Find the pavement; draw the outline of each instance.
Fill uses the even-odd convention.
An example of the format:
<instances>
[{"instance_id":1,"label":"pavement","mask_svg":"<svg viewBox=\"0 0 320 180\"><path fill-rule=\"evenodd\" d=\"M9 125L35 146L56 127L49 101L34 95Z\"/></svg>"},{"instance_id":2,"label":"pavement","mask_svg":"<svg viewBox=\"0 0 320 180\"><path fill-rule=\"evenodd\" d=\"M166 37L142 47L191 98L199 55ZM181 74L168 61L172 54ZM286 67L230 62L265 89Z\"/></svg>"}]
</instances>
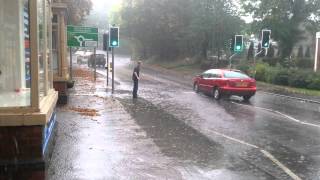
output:
<instances>
[{"instance_id":1,"label":"pavement","mask_svg":"<svg viewBox=\"0 0 320 180\"><path fill-rule=\"evenodd\" d=\"M76 83L67 106L57 108L58 123L57 127L58 133L54 150L47 174L47 179L211 179L236 180L307 179L320 179L320 155L319 151L320 105L300 100L276 96L260 92L247 103L236 97L215 101L203 94L193 92L189 82L178 76L142 67L142 78L140 82L139 98L135 100L131 97L132 81L131 83L132 64L127 57L116 57L116 90L114 96L110 92L110 87L106 87L105 71L101 69L95 84L90 77L92 71L84 66L79 66L74 74Z\"/></svg>"}]
</instances>

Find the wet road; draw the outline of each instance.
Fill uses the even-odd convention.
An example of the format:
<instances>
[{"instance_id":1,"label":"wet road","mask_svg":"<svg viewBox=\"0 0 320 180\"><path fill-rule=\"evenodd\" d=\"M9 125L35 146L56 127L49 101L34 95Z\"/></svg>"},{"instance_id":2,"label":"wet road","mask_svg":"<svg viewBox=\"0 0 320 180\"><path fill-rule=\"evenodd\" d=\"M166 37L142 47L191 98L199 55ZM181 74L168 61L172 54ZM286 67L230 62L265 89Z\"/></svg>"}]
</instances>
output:
<instances>
[{"instance_id":1,"label":"wet road","mask_svg":"<svg viewBox=\"0 0 320 180\"><path fill-rule=\"evenodd\" d=\"M116 72L118 85L116 87L116 97L147 136L157 145L164 156L176 159L183 168L188 167L187 172L193 175L186 179L210 178L214 179L320 179L320 105L281 97L259 92L247 103L236 97L215 101L206 95L194 93L186 81L165 73L154 72L150 69L142 69L142 78L139 85L139 97L137 101L132 101L131 96L132 83L131 78L132 68L128 58L118 57L116 61Z\"/></svg>"}]
</instances>

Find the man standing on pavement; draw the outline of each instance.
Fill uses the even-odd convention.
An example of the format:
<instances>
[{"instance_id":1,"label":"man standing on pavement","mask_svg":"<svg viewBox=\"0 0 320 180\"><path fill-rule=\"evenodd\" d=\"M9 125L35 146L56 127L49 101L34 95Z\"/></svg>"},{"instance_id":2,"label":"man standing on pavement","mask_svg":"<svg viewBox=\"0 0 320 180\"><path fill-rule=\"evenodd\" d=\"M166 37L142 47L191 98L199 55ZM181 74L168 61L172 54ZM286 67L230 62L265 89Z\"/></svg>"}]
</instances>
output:
<instances>
[{"instance_id":1,"label":"man standing on pavement","mask_svg":"<svg viewBox=\"0 0 320 180\"><path fill-rule=\"evenodd\" d=\"M133 98L137 98L138 87L138 83L140 78L140 71L141 61L139 61L138 60L137 65L134 69L133 73L132 78L134 84L133 89Z\"/></svg>"}]
</instances>

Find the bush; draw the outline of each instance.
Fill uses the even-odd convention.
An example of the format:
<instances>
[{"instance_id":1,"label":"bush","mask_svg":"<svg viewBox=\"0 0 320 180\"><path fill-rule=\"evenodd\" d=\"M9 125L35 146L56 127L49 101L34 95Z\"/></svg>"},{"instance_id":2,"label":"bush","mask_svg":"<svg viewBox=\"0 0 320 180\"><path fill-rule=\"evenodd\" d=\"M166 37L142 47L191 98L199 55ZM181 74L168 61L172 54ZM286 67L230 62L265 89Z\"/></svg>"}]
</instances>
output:
<instances>
[{"instance_id":1,"label":"bush","mask_svg":"<svg viewBox=\"0 0 320 180\"><path fill-rule=\"evenodd\" d=\"M312 69L314 65L314 63L312 59L308 58L298 58L293 60L296 67L299 68L307 68Z\"/></svg>"},{"instance_id":2,"label":"bush","mask_svg":"<svg viewBox=\"0 0 320 180\"><path fill-rule=\"evenodd\" d=\"M285 68L279 65L278 64L275 68L271 66L266 63L258 63L256 66L256 80L274 84L294 87L301 88L320 90L320 73L314 73L313 71L309 70L305 70L291 69Z\"/></svg>"},{"instance_id":3,"label":"bush","mask_svg":"<svg viewBox=\"0 0 320 180\"><path fill-rule=\"evenodd\" d=\"M310 89L320 90L320 74L312 73L314 74L309 75L308 80L308 84L307 88Z\"/></svg>"},{"instance_id":4,"label":"bush","mask_svg":"<svg viewBox=\"0 0 320 180\"><path fill-rule=\"evenodd\" d=\"M287 85L285 86L289 85L289 78L290 74L288 70L286 69L282 69L276 72L274 77L273 79L273 83L279 85Z\"/></svg>"},{"instance_id":5,"label":"bush","mask_svg":"<svg viewBox=\"0 0 320 180\"><path fill-rule=\"evenodd\" d=\"M289 85L293 87L304 88L308 88L306 87L310 84L308 84L308 76L310 72L309 72L294 70L295 71L291 71L289 81Z\"/></svg>"},{"instance_id":6,"label":"bush","mask_svg":"<svg viewBox=\"0 0 320 180\"><path fill-rule=\"evenodd\" d=\"M267 82L267 77L266 79L267 72L270 67L268 64L262 63L260 63L256 65L256 72L255 76L256 80L261 81Z\"/></svg>"}]
</instances>

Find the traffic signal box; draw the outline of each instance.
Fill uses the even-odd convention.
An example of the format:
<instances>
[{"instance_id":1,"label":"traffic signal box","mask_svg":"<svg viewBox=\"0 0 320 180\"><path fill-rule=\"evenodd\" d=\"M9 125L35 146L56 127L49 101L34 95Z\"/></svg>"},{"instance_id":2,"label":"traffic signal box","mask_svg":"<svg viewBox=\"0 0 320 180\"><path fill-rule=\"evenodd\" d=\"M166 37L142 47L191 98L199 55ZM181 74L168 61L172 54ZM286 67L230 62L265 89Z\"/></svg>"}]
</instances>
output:
<instances>
[{"instance_id":1,"label":"traffic signal box","mask_svg":"<svg viewBox=\"0 0 320 180\"><path fill-rule=\"evenodd\" d=\"M232 36L230 40L229 39L230 46L230 50L233 54L234 51L235 41L235 36Z\"/></svg>"},{"instance_id":2,"label":"traffic signal box","mask_svg":"<svg viewBox=\"0 0 320 180\"><path fill-rule=\"evenodd\" d=\"M109 34L109 47L119 47L119 27L110 27Z\"/></svg>"},{"instance_id":3,"label":"traffic signal box","mask_svg":"<svg viewBox=\"0 0 320 180\"><path fill-rule=\"evenodd\" d=\"M109 42L109 34L108 33L104 33L103 36L103 50L106 51L108 50L109 44L108 46Z\"/></svg>"},{"instance_id":4,"label":"traffic signal box","mask_svg":"<svg viewBox=\"0 0 320 180\"><path fill-rule=\"evenodd\" d=\"M238 53L243 51L243 35L235 35L234 42L235 40L234 45L234 52L237 52Z\"/></svg>"},{"instance_id":5,"label":"traffic signal box","mask_svg":"<svg viewBox=\"0 0 320 180\"><path fill-rule=\"evenodd\" d=\"M269 48L270 44L270 42L271 30L262 30L262 37L261 44L262 48Z\"/></svg>"}]
</instances>

